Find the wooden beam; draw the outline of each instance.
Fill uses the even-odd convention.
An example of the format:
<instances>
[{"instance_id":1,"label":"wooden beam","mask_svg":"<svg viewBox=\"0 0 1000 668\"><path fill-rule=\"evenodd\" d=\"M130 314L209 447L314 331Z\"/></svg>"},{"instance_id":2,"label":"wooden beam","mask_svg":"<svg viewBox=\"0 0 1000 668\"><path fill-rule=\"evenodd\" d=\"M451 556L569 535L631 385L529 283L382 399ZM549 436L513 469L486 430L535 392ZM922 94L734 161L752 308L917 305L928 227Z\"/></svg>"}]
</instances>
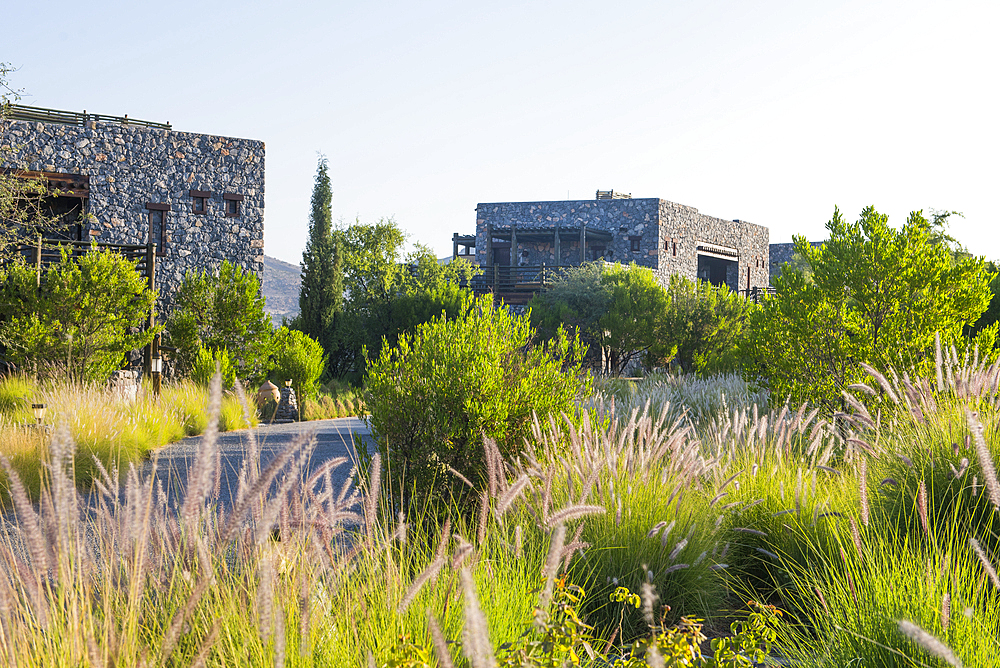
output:
<instances>
[{"instance_id":1,"label":"wooden beam","mask_svg":"<svg viewBox=\"0 0 1000 668\"><path fill-rule=\"evenodd\" d=\"M516 267L518 263L517 254L517 249L516 226L512 222L511 227L511 237L510 260L510 267Z\"/></svg>"},{"instance_id":2,"label":"wooden beam","mask_svg":"<svg viewBox=\"0 0 1000 668\"><path fill-rule=\"evenodd\" d=\"M561 256L560 233L560 228L557 223L555 230L554 241L554 265L561 265Z\"/></svg>"}]
</instances>

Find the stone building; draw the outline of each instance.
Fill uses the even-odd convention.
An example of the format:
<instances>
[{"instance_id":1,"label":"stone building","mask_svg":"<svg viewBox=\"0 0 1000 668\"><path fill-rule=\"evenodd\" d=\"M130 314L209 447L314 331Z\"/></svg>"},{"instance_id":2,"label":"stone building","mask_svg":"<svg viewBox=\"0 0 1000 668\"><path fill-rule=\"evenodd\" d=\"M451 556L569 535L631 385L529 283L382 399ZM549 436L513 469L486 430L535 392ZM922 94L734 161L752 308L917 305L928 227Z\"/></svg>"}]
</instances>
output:
<instances>
[{"instance_id":1,"label":"stone building","mask_svg":"<svg viewBox=\"0 0 1000 668\"><path fill-rule=\"evenodd\" d=\"M769 285L769 228L739 220L727 220L708 216L691 207L656 198L633 198L610 191L599 191L595 200L483 203L477 205L476 236L454 236L453 241L456 256L471 256L474 248L475 261L484 269L484 278L488 284L492 275L514 274L528 276L532 268L575 265L600 259L649 267L664 285L672 274L701 279L745 293Z\"/></svg>"},{"instance_id":2,"label":"stone building","mask_svg":"<svg viewBox=\"0 0 1000 668\"><path fill-rule=\"evenodd\" d=\"M187 270L215 269L224 259L259 274L263 260L265 149L263 141L174 131L169 124L83 113L67 112L11 105L6 120L0 121L0 145L13 150L3 153L8 173L44 178L59 193L49 201L50 210L72 223L62 237L72 240L119 244L157 244L156 286L160 293L162 309L168 307Z\"/></svg>"}]
</instances>

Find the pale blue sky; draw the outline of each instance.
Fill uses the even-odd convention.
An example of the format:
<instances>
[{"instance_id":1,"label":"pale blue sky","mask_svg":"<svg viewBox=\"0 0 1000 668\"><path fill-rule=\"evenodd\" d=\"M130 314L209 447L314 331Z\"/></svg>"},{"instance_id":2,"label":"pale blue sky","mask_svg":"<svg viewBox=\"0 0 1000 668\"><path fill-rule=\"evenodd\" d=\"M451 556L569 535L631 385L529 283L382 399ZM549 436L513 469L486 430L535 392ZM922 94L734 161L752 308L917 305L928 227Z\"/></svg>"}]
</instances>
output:
<instances>
[{"instance_id":1,"label":"pale blue sky","mask_svg":"<svg viewBox=\"0 0 1000 668\"><path fill-rule=\"evenodd\" d=\"M951 231L976 253L1000 260L998 91L1000 80L1000 4L991 2L559 2L451 3L333 2L12 2L2 12L0 59L20 67L11 82L26 91L25 104L172 122L175 129L265 140L267 148L265 253L296 263L302 257L317 150L329 157L336 218L369 222L392 215L414 241L450 255L452 232L472 233L477 202L593 198L596 189L611 189L678 202L722 218L739 218L769 226L772 242L790 241L792 233L819 240L835 204L851 219L870 203L900 225L911 208L953 209L964 212Z\"/></svg>"}]
</instances>

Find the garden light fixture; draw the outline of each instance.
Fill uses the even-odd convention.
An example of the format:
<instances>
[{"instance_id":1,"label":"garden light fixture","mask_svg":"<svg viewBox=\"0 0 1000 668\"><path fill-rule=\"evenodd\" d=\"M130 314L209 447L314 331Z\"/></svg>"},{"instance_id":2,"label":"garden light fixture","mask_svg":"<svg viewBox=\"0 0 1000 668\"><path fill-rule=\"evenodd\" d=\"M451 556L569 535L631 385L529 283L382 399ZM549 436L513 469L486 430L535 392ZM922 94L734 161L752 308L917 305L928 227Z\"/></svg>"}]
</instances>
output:
<instances>
[{"instance_id":1,"label":"garden light fixture","mask_svg":"<svg viewBox=\"0 0 1000 668\"><path fill-rule=\"evenodd\" d=\"M44 403L33 403L32 408L34 416L38 425L42 425L46 412L46 407Z\"/></svg>"}]
</instances>

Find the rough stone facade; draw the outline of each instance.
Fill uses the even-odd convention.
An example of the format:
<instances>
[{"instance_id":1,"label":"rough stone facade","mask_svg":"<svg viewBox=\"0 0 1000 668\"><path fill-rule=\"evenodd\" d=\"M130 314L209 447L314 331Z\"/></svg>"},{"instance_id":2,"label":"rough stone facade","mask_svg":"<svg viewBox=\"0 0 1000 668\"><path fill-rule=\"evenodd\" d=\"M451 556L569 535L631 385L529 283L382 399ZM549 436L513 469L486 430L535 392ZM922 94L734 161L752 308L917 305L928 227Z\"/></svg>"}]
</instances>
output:
<instances>
[{"instance_id":1,"label":"rough stone facade","mask_svg":"<svg viewBox=\"0 0 1000 668\"><path fill-rule=\"evenodd\" d=\"M773 284L773 279L781 274L781 267L792 260L795 253L794 243L782 243L778 244L770 244L769 252L770 256L769 268L770 276L770 280ZM824 242L808 242L814 247L818 247L822 246Z\"/></svg>"},{"instance_id":2,"label":"rough stone facade","mask_svg":"<svg viewBox=\"0 0 1000 668\"><path fill-rule=\"evenodd\" d=\"M544 229L576 230L584 226L591 232L603 233L599 239L588 238L584 259L631 263L651 268L664 285L672 273L692 278L706 278L707 264L715 264L713 282L725 282L732 289L741 291L769 285L769 233L766 227L742 221L730 221L701 214L695 208L655 198L526 202L480 203L477 207L476 242L476 261L483 266L510 261L501 255L487 256L487 229L509 233L511 227L534 231L532 240L518 243L515 254L521 264L533 266L543 264L576 265L581 261L579 237L560 241L560 258L555 257L554 242L538 239L538 231ZM509 246L500 246L500 253L509 252Z\"/></svg>"},{"instance_id":3,"label":"rough stone facade","mask_svg":"<svg viewBox=\"0 0 1000 668\"><path fill-rule=\"evenodd\" d=\"M265 147L262 141L198 134L109 122L90 121L80 125L9 120L0 125L0 144L15 149L10 162L6 167L87 177L89 192L83 207L87 215L80 240L124 244L144 244L149 241L152 210L162 210L165 244L157 258L157 285L161 298L161 309L168 307L187 270L215 269L224 259L259 274L263 260ZM196 212L194 191L204 195L204 211Z\"/></svg>"}]
</instances>

